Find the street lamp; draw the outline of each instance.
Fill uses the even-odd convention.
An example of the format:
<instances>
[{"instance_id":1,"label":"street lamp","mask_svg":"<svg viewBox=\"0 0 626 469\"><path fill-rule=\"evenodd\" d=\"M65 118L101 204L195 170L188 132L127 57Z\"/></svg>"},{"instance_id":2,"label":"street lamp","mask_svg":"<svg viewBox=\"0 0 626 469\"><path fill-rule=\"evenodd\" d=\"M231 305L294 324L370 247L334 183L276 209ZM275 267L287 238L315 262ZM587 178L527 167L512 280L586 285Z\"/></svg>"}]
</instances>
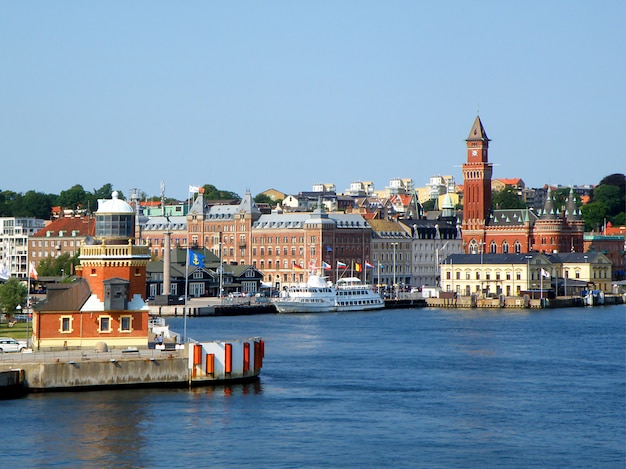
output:
<instances>
[{"instance_id":1,"label":"street lamp","mask_svg":"<svg viewBox=\"0 0 626 469\"><path fill-rule=\"evenodd\" d=\"M525 258L527 261L527 291L531 290L530 289L530 283L529 264L529 260L532 259L532 255L526 255Z\"/></svg>"}]
</instances>

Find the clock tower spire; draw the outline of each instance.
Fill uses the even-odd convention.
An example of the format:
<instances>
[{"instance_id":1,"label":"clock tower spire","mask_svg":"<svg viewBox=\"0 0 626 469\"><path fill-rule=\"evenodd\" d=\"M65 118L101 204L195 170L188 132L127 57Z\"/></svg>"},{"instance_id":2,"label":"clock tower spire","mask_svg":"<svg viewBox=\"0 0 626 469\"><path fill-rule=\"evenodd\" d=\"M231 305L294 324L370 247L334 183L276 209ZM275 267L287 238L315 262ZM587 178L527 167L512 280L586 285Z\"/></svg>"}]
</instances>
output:
<instances>
[{"instance_id":1,"label":"clock tower spire","mask_svg":"<svg viewBox=\"0 0 626 469\"><path fill-rule=\"evenodd\" d=\"M470 244L479 243L484 243L484 233L491 206L491 189L492 165L488 160L489 139L483 126L479 116L477 116L466 140L467 159L462 168L464 180L463 238L467 250Z\"/></svg>"}]
</instances>

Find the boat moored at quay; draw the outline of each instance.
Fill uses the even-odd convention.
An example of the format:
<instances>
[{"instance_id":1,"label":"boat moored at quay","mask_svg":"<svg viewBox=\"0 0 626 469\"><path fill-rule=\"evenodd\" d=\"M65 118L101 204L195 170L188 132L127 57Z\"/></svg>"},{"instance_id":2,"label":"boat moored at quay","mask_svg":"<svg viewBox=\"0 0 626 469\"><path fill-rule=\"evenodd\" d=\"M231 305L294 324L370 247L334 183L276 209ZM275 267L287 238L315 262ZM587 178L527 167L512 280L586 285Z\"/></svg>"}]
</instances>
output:
<instances>
[{"instance_id":1,"label":"boat moored at quay","mask_svg":"<svg viewBox=\"0 0 626 469\"><path fill-rule=\"evenodd\" d=\"M373 289L370 285L364 284L359 278L351 277L339 280L334 286L323 277L311 274L306 284L287 287L283 290L278 298L272 301L278 313L311 313L361 311L385 308L384 300Z\"/></svg>"},{"instance_id":2,"label":"boat moored at quay","mask_svg":"<svg viewBox=\"0 0 626 469\"><path fill-rule=\"evenodd\" d=\"M337 311L343 312L346 311L359 311L381 309L385 307L384 302L380 295L373 290L372 286L363 283L359 278L352 277L338 280L336 290L336 297Z\"/></svg>"},{"instance_id":3,"label":"boat moored at quay","mask_svg":"<svg viewBox=\"0 0 626 469\"><path fill-rule=\"evenodd\" d=\"M279 298L274 299L272 303L279 313L309 313L332 312L337 310L336 299L336 289L326 281L324 277L314 275L310 275L306 284L295 285L288 287L281 292Z\"/></svg>"}]
</instances>

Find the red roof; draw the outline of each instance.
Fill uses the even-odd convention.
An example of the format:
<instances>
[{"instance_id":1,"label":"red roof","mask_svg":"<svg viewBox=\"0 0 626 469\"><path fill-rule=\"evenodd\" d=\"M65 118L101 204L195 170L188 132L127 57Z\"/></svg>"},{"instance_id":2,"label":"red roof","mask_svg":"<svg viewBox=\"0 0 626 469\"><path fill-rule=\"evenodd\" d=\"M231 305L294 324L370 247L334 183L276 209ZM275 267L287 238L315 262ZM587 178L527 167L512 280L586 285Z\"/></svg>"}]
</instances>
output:
<instances>
[{"instance_id":1,"label":"red roof","mask_svg":"<svg viewBox=\"0 0 626 469\"><path fill-rule=\"evenodd\" d=\"M511 186L518 186L522 180L520 179L522 178L499 178L495 180L498 181L506 185Z\"/></svg>"},{"instance_id":2,"label":"red roof","mask_svg":"<svg viewBox=\"0 0 626 469\"><path fill-rule=\"evenodd\" d=\"M62 231L66 232L64 236L71 236L72 232L76 232L75 236L83 237L86 236L95 236L95 218L85 217L64 217L55 220L42 229L37 232L33 237L46 237L48 232L51 232L50 236L59 236L59 232Z\"/></svg>"},{"instance_id":3,"label":"red roof","mask_svg":"<svg viewBox=\"0 0 626 469\"><path fill-rule=\"evenodd\" d=\"M161 202L159 201L141 201L140 204L141 206L150 207L156 207L161 205Z\"/></svg>"}]
</instances>

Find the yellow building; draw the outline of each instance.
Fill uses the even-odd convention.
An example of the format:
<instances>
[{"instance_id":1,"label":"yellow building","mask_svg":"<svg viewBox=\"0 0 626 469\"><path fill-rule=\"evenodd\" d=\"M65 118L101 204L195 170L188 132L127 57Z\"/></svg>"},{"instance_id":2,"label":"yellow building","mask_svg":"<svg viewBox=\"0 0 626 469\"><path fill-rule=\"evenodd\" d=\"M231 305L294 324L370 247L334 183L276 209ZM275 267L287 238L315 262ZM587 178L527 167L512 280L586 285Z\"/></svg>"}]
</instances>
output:
<instances>
[{"instance_id":1,"label":"yellow building","mask_svg":"<svg viewBox=\"0 0 626 469\"><path fill-rule=\"evenodd\" d=\"M591 253L542 254L533 252L528 254L494 254L490 253L464 254L455 254L447 257L441 266L441 291L454 292L465 297L474 294L485 296L503 295L508 296L519 296L529 291L545 292L546 297L550 291L556 295L576 295L582 290L590 288L611 292L611 261L601 253Z\"/></svg>"}]
</instances>

